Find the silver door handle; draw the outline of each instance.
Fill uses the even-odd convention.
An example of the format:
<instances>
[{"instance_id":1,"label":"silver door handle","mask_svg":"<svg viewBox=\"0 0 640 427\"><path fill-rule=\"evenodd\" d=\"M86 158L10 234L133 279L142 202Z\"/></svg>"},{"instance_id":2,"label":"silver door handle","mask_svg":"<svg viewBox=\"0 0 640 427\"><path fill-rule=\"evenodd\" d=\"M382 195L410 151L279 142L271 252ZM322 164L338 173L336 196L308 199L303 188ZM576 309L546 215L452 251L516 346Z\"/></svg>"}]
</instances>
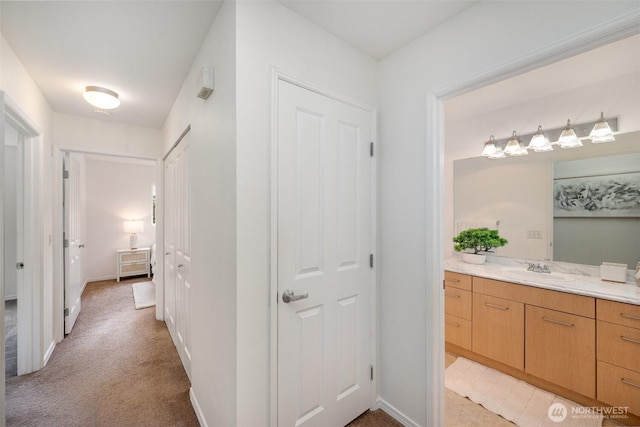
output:
<instances>
[{"instance_id":1,"label":"silver door handle","mask_svg":"<svg viewBox=\"0 0 640 427\"><path fill-rule=\"evenodd\" d=\"M309 297L309 293L299 295L295 295L293 291L288 289L283 292L282 297L284 303L290 303L290 302L299 300L304 299Z\"/></svg>"},{"instance_id":2,"label":"silver door handle","mask_svg":"<svg viewBox=\"0 0 640 427\"><path fill-rule=\"evenodd\" d=\"M170 252L166 252L165 255L170 255L171 253Z\"/></svg>"},{"instance_id":3,"label":"silver door handle","mask_svg":"<svg viewBox=\"0 0 640 427\"><path fill-rule=\"evenodd\" d=\"M178 263L177 268L182 268L183 266L183 264L179 264Z\"/></svg>"},{"instance_id":4,"label":"silver door handle","mask_svg":"<svg viewBox=\"0 0 640 427\"><path fill-rule=\"evenodd\" d=\"M79 246L78 244L78 248L83 248L86 246L84 244L80 244Z\"/></svg>"}]
</instances>

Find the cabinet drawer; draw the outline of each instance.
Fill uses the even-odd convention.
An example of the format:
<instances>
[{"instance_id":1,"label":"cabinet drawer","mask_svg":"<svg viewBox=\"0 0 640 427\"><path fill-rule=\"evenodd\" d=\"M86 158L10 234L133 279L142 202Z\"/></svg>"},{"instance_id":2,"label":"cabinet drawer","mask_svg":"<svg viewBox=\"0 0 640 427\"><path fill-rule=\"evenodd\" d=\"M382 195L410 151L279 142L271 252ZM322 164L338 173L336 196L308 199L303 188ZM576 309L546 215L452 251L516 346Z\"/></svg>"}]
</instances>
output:
<instances>
[{"instance_id":1,"label":"cabinet drawer","mask_svg":"<svg viewBox=\"0 0 640 427\"><path fill-rule=\"evenodd\" d=\"M472 290L472 276L464 274L447 271L445 271L445 286L449 286L470 291Z\"/></svg>"},{"instance_id":2,"label":"cabinet drawer","mask_svg":"<svg viewBox=\"0 0 640 427\"><path fill-rule=\"evenodd\" d=\"M640 306L618 302L599 299L597 301L597 319L631 327L640 329Z\"/></svg>"},{"instance_id":3,"label":"cabinet drawer","mask_svg":"<svg viewBox=\"0 0 640 427\"><path fill-rule=\"evenodd\" d=\"M120 270L121 274L132 273L146 273L147 271L147 263L133 263L131 264L124 264L120 266Z\"/></svg>"},{"instance_id":4,"label":"cabinet drawer","mask_svg":"<svg viewBox=\"0 0 640 427\"><path fill-rule=\"evenodd\" d=\"M471 321L447 314L445 314L445 340L451 343L469 350L471 350Z\"/></svg>"},{"instance_id":5,"label":"cabinet drawer","mask_svg":"<svg viewBox=\"0 0 640 427\"><path fill-rule=\"evenodd\" d=\"M472 320L472 292L448 286L446 286L444 291L445 313L468 320Z\"/></svg>"},{"instance_id":6,"label":"cabinet drawer","mask_svg":"<svg viewBox=\"0 0 640 427\"><path fill-rule=\"evenodd\" d=\"M640 373L614 366L604 362L598 361L598 371L597 376L598 392L597 399L610 405L617 406L628 407L629 412L635 415L640 415Z\"/></svg>"},{"instance_id":7,"label":"cabinet drawer","mask_svg":"<svg viewBox=\"0 0 640 427\"><path fill-rule=\"evenodd\" d=\"M525 372L579 393L585 396L596 398L596 367L595 320L570 314L527 305L526 310L526 339Z\"/></svg>"},{"instance_id":8,"label":"cabinet drawer","mask_svg":"<svg viewBox=\"0 0 640 427\"><path fill-rule=\"evenodd\" d=\"M606 322L597 321L597 359L624 368L640 372L640 329L637 329Z\"/></svg>"},{"instance_id":9,"label":"cabinet drawer","mask_svg":"<svg viewBox=\"0 0 640 427\"><path fill-rule=\"evenodd\" d=\"M147 261L147 253L146 251L142 251L140 252L127 252L121 253L119 254L121 263L136 262Z\"/></svg>"},{"instance_id":10,"label":"cabinet drawer","mask_svg":"<svg viewBox=\"0 0 640 427\"><path fill-rule=\"evenodd\" d=\"M520 370L524 370L524 304L515 301L474 293L473 300L472 345L472 351Z\"/></svg>"}]
</instances>

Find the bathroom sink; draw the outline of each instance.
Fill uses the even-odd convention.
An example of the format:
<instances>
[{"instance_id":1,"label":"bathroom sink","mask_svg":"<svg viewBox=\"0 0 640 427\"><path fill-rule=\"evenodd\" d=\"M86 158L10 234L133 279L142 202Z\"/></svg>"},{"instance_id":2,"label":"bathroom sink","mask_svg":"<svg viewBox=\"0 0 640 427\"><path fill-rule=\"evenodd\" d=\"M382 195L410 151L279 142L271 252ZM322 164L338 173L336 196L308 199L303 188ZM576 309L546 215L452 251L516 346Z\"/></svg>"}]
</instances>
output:
<instances>
[{"instance_id":1,"label":"bathroom sink","mask_svg":"<svg viewBox=\"0 0 640 427\"><path fill-rule=\"evenodd\" d=\"M576 280L574 275L555 272L549 273L541 273L527 270L526 268L520 267L508 267L501 270L506 276L516 279L519 279L535 281L553 281L568 282Z\"/></svg>"}]
</instances>

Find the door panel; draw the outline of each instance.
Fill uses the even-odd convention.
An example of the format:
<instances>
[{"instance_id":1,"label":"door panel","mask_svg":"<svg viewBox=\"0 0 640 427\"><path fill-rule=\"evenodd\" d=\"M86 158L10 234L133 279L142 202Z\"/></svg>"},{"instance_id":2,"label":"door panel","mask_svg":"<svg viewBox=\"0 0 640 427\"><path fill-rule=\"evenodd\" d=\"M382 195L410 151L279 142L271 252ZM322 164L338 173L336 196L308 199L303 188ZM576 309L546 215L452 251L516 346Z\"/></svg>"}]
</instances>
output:
<instances>
[{"instance_id":1,"label":"door panel","mask_svg":"<svg viewBox=\"0 0 640 427\"><path fill-rule=\"evenodd\" d=\"M280 82L278 113L278 354L278 424L284 426L343 426L369 408L370 390L370 290L371 271L368 260L371 249L370 224L371 159L369 152L372 113L284 82ZM286 289L298 295L309 294L306 298L285 304L281 298Z\"/></svg>"},{"instance_id":2,"label":"door panel","mask_svg":"<svg viewBox=\"0 0 640 427\"><path fill-rule=\"evenodd\" d=\"M177 348L186 372L190 377L191 357L191 333L190 322L191 292L192 284L190 280L191 259L190 214L190 183L189 142L187 134L172 152L165 161L164 189L165 193L165 254L164 258L165 272L165 318L174 343Z\"/></svg>"},{"instance_id":3,"label":"door panel","mask_svg":"<svg viewBox=\"0 0 640 427\"><path fill-rule=\"evenodd\" d=\"M82 249L80 209L80 163L74 155L67 153L65 157L65 168L68 177L64 179L64 201L65 265L65 334L70 334L81 309L81 298L82 282L81 278L82 260Z\"/></svg>"}]
</instances>

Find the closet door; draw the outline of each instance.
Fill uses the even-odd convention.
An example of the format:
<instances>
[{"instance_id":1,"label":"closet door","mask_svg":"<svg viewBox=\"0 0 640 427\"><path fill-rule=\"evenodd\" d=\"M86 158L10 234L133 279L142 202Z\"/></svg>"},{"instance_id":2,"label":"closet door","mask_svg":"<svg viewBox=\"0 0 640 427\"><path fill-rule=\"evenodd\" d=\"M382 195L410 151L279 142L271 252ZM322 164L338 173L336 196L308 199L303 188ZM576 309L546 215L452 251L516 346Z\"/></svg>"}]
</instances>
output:
<instances>
[{"instance_id":1,"label":"closet door","mask_svg":"<svg viewBox=\"0 0 640 427\"><path fill-rule=\"evenodd\" d=\"M190 377L191 357L191 329L190 325L191 289L190 272L191 268L190 199L190 185L189 134L187 134L165 160L164 171L164 204L165 220L164 224L165 248L164 260L165 288L165 320L186 371Z\"/></svg>"}]
</instances>

